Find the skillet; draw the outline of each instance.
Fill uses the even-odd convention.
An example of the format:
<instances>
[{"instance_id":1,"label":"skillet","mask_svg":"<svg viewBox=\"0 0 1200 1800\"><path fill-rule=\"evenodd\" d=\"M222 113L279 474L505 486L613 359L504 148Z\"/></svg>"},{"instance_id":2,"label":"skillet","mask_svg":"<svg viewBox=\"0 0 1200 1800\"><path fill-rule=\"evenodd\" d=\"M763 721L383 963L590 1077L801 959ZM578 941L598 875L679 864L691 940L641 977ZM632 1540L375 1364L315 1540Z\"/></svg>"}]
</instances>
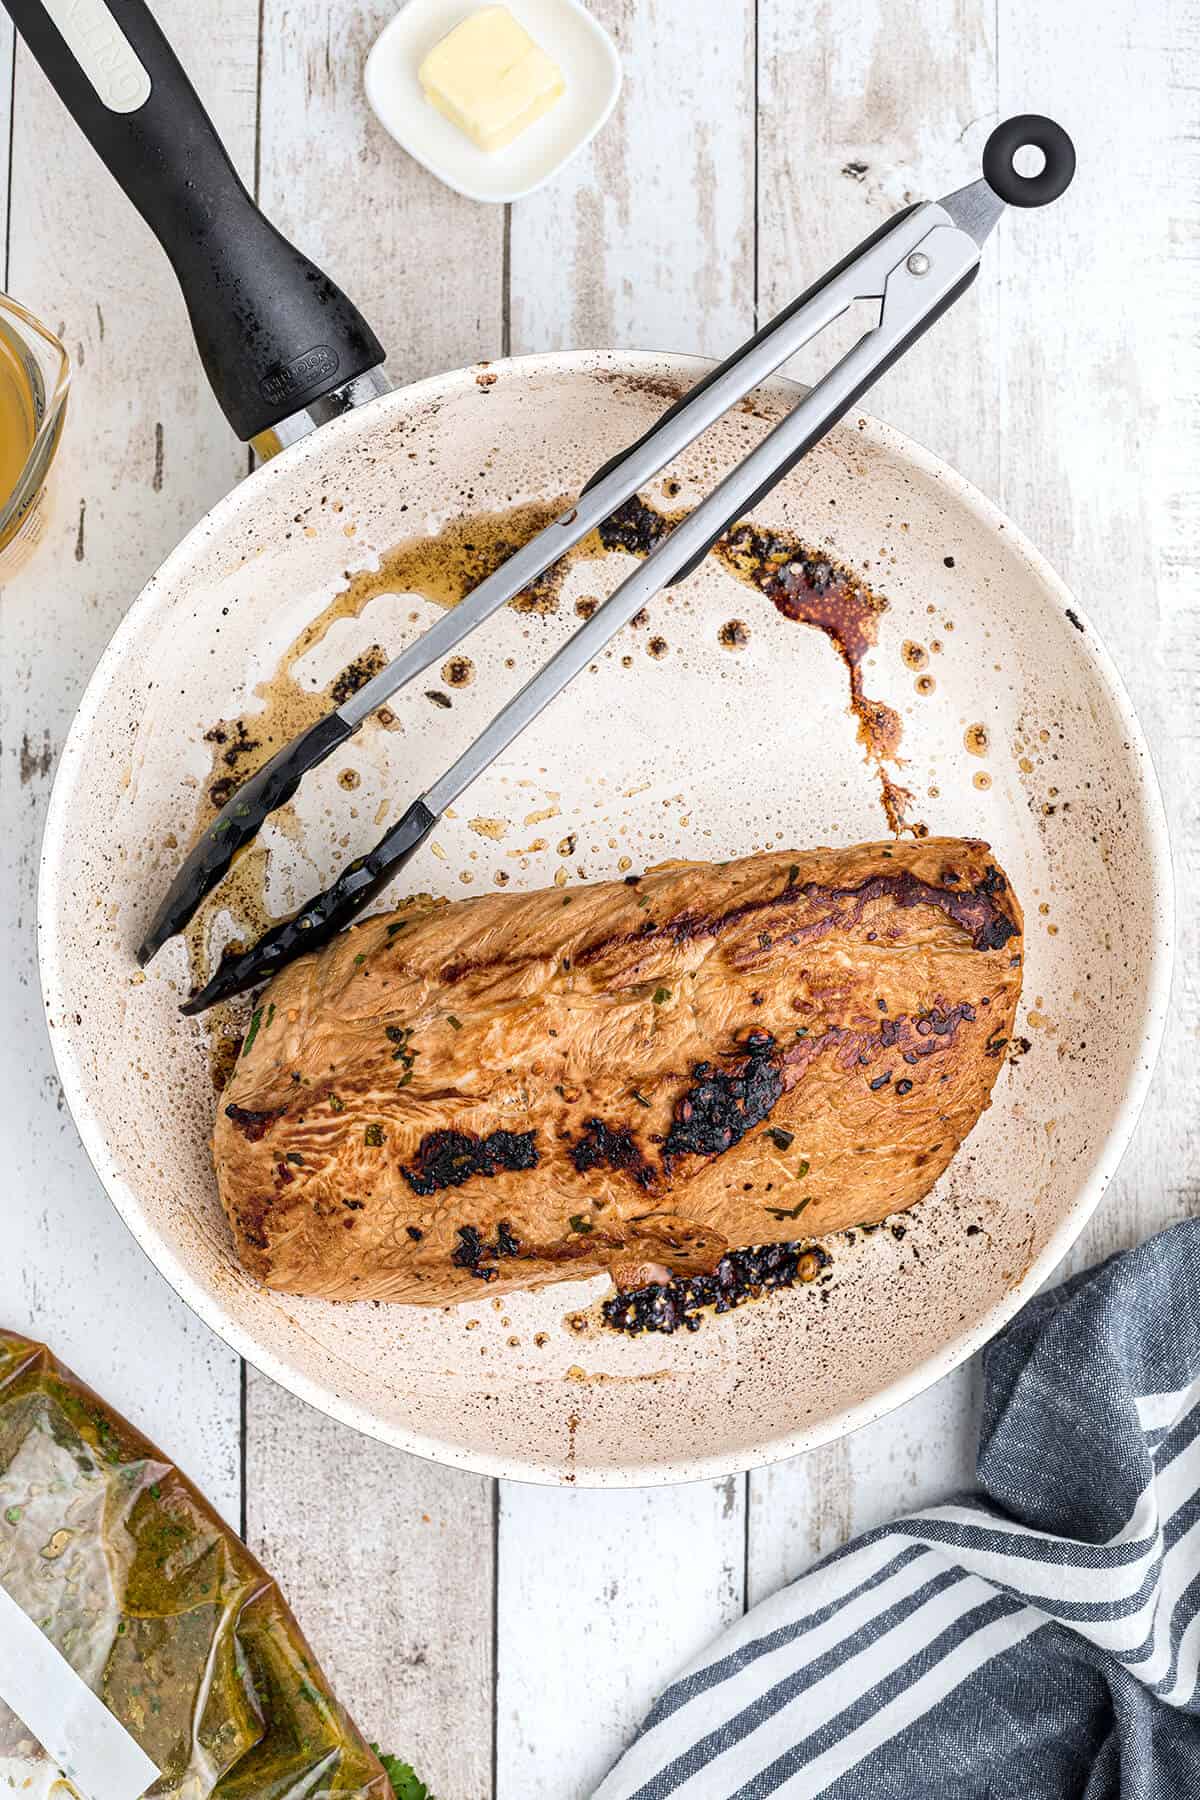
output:
<instances>
[{"instance_id":1,"label":"skillet","mask_svg":"<svg viewBox=\"0 0 1200 1800\"><path fill-rule=\"evenodd\" d=\"M1080 609L1020 535L951 472L886 428L853 414L755 512L756 520L818 542L886 586L892 610L871 671L905 715L906 748L930 830L978 832L993 841L1033 916L1020 1054L939 1191L896 1230L834 1241L830 1285L745 1309L687 1339L611 1341L595 1328L595 1282L431 1313L302 1302L257 1291L232 1259L207 1157L214 1024L178 1021L194 958L292 906L373 837L372 822L400 784L435 774L444 759L447 710L428 701L360 737L350 764L329 766L264 835L261 857L203 921L202 942L175 943L143 977L132 955L214 770L211 733L250 716L282 730L297 705L379 641L394 655L436 614L429 595L372 573L413 527L450 545L470 470L471 510L511 522L511 508L557 503L706 371L685 357L551 356L450 375L384 397L375 340L343 295L245 212L217 162L204 177L249 247L231 276L210 233L187 235L188 195L135 194L197 294L235 293L232 325L189 300L206 366L235 428L278 455L195 528L136 602L98 667L64 751L47 826L38 917L43 986L64 1090L94 1164L138 1239L186 1299L235 1347L316 1405L404 1447L494 1473L605 1485L684 1479L746 1467L836 1436L925 1386L986 1338L1059 1258L1096 1203L1135 1122L1162 1024L1171 929L1164 822L1147 755L1117 678ZM544 849L574 839L587 877L662 858L881 835L876 790L862 775L837 664L825 641L758 611L708 564L663 605L660 653L638 643L632 680L621 642L476 785L470 813L520 821L520 841L494 844L453 818L412 865L412 885L452 893L501 874L531 887L552 877ZM572 603L612 588L616 571L583 559L569 571L556 615L502 614L477 652L474 682L452 696L455 731L483 725L513 665L558 646L574 621ZM796 396L777 378L671 466L681 504L696 499L741 449L740 430L770 428ZM167 48L142 7L117 8L136 62L159 83ZM279 336L257 273L266 266L274 294L299 270L301 294L293 336ZM145 124L137 71L112 53L111 93ZM90 133L128 188L140 180L145 150L123 170L102 118ZM937 661L933 692L917 696L905 644ZM336 365L308 351L334 336Z\"/></svg>"}]
</instances>

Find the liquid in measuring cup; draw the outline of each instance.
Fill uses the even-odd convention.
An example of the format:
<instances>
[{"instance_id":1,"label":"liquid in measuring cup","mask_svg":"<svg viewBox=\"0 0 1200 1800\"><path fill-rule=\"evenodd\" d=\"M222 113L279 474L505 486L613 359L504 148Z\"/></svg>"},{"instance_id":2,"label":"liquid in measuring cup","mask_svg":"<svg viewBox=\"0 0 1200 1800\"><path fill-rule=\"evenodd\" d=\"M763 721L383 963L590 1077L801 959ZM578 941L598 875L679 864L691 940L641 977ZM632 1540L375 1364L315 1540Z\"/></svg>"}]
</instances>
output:
<instances>
[{"instance_id":1,"label":"liquid in measuring cup","mask_svg":"<svg viewBox=\"0 0 1200 1800\"><path fill-rule=\"evenodd\" d=\"M70 365L59 340L16 302L0 294L0 583L13 573L44 534L47 515L47 482L64 421Z\"/></svg>"},{"instance_id":2,"label":"liquid in measuring cup","mask_svg":"<svg viewBox=\"0 0 1200 1800\"><path fill-rule=\"evenodd\" d=\"M36 433L36 421L34 395L26 367L5 333L0 328L0 495L6 499L14 493L30 457Z\"/></svg>"}]
</instances>

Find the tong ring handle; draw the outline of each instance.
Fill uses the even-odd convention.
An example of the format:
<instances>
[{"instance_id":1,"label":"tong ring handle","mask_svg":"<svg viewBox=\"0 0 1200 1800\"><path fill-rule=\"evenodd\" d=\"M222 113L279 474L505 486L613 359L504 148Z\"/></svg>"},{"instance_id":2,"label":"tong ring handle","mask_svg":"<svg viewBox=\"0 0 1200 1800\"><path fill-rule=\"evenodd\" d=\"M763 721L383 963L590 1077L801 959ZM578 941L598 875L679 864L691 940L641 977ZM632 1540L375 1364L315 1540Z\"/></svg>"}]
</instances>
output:
<instances>
[{"instance_id":1,"label":"tong ring handle","mask_svg":"<svg viewBox=\"0 0 1200 1800\"><path fill-rule=\"evenodd\" d=\"M1026 114L1008 119L994 129L985 145L982 162L983 175L994 193L1004 202L1019 207L1039 207L1058 199L1072 181L1076 166L1075 148L1066 131L1054 121L1042 115ZM1041 150L1045 159L1044 166L1038 174L1026 177L1017 171L1014 161L1017 152L1026 145Z\"/></svg>"}]
</instances>

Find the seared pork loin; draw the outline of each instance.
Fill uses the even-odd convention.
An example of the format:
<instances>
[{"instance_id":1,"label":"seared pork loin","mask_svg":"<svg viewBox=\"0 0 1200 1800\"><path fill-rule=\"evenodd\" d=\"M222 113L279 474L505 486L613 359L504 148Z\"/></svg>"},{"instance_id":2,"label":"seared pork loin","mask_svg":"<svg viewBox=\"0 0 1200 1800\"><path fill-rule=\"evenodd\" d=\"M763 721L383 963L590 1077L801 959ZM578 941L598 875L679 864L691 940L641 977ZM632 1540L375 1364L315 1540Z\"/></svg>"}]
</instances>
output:
<instances>
[{"instance_id":1,"label":"seared pork loin","mask_svg":"<svg viewBox=\"0 0 1200 1800\"><path fill-rule=\"evenodd\" d=\"M1022 911L987 845L977 840L930 839L756 855L724 864L675 863L623 881L440 903L422 897L352 928L326 949L285 969L264 992L218 1115L213 1149L221 1197L243 1264L269 1287L298 1294L435 1304L611 1270L621 1287L714 1268L727 1249L809 1238L906 1209L928 1192L986 1106L1011 1032L1022 976Z\"/></svg>"}]
</instances>

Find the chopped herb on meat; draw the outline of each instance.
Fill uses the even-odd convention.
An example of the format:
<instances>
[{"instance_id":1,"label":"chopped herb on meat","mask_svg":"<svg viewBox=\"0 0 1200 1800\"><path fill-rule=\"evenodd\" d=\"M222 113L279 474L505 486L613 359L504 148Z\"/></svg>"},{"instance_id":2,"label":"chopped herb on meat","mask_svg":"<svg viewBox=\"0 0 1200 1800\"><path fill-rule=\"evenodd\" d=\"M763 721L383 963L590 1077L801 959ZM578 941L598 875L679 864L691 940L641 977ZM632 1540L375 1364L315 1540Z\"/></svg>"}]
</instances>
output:
<instances>
[{"instance_id":1,"label":"chopped herb on meat","mask_svg":"<svg viewBox=\"0 0 1200 1800\"><path fill-rule=\"evenodd\" d=\"M249 1028L241 1050L241 1056L247 1056L258 1034L262 1021L262 1009L258 1008L253 1011Z\"/></svg>"},{"instance_id":2,"label":"chopped herb on meat","mask_svg":"<svg viewBox=\"0 0 1200 1800\"><path fill-rule=\"evenodd\" d=\"M780 1208L768 1206L764 1210L779 1220L789 1219L793 1220L798 1219L800 1215L811 1202L811 1196L806 1196L799 1201L792 1208Z\"/></svg>"}]
</instances>

